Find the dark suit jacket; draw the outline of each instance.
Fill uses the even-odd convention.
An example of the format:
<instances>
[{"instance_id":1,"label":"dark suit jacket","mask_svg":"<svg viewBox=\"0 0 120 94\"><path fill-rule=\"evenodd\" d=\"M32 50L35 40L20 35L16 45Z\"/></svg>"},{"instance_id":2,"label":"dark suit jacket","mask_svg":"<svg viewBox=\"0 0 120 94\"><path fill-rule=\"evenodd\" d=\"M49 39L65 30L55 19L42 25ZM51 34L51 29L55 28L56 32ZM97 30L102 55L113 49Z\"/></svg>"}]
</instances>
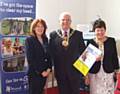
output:
<instances>
[{"instance_id":1,"label":"dark suit jacket","mask_svg":"<svg viewBox=\"0 0 120 94\"><path fill-rule=\"evenodd\" d=\"M103 64L103 68L106 73L111 73L118 69L119 69L118 56L117 57L116 43L114 38L108 37L106 41L104 43L104 53ZM96 73L100 70L101 62L102 61L97 61L99 62L95 62L90 71L90 73ZM88 40L88 43L87 44L91 43L92 44L97 47L98 47L98 46L94 40L92 39L93 40Z\"/></svg>"},{"instance_id":2,"label":"dark suit jacket","mask_svg":"<svg viewBox=\"0 0 120 94\"><path fill-rule=\"evenodd\" d=\"M26 48L27 58L29 66L28 74L33 75L38 74L41 75L39 74L48 68L51 68L51 60L48 48L48 42L47 38L46 41L44 41L45 50L44 48L41 43L40 43L36 37L30 36L32 37L28 37L26 40Z\"/></svg>"},{"instance_id":3,"label":"dark suit jacket","mask_svg":"<svg viewBox=\"0 0 120 94\"><path fill-rule=\"evenodd\" d=\"M54 62L55 69L55 73L56 77L57 77L61 78L65 76L69 76L69 78L73 78L73 76L76 80L76 78L79 79L80 75L80 74L73 66L73 64L78 58L84 50L85 48L84 42L82 34L82 32L76 30L70 29L70 34L73 33L73 34L69 39L69 46L66 48L62 46L62 43L63 39L56 33L62 34L61 31L62 30L53 31L50 35L50 47Z\"/></svg>"}]
</instances>

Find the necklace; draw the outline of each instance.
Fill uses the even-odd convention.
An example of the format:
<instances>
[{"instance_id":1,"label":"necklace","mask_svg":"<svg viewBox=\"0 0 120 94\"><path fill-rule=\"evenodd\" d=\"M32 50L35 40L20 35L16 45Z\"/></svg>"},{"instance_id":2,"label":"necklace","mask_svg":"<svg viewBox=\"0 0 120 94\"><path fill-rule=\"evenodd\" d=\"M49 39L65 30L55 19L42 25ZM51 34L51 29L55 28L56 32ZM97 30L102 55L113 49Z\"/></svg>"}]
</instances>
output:
<instances>
[{"instance_id":1,"label":"necklace","mask_svg":"<svg viewBox=\"0 0 120 94\"><path fill-rule=\"evenodd\" d=\"M59 33L61 32L56 32L62 39L62 46L64 47L68 47L69 45L69 41L70 37L74 34L74 30L68 35L70 36L64 36Z\"/></svg>"}]
</instances>

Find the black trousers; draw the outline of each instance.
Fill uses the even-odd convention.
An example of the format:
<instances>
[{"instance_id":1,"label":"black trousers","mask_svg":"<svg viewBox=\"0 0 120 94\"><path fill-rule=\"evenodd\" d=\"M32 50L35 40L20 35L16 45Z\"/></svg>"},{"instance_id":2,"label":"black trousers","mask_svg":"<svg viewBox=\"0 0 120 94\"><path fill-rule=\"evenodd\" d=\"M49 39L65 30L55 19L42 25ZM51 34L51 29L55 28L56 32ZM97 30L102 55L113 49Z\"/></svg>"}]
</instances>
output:
<instances>
[{"instance_id":1,"label":"black trousers","mask_svg":"<svg viewBox=\"0 0 120 94\"><path fill-rule=\"evenodd\" d=\"M37 76L28 76L29 86L29 94L43 94L44 87L46 82L46 78L36 75Z\"/></svg>"},{"instance_id":2,"label":"black trousers","mask_svg":"<svg viewBox=\"0 0 120 94\"><path fill-rule=\"evenodd\" d=\"M59 77L55 77L57 78L57 80L59 91L60 94L80 94L80 84L81 80L78 78L73 79L75 78L71 76L72 77L67 77L66 75L65 77L61 76L64 78Z\"/></svg>"}]
</instances>

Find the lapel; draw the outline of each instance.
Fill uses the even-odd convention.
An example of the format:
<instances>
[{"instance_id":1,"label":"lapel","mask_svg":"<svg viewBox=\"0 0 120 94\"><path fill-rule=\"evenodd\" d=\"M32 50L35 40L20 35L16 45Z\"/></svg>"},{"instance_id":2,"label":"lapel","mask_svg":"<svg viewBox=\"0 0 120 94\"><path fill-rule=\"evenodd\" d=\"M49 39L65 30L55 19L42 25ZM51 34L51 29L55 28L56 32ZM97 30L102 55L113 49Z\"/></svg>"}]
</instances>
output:
<instances>
[{"instance_id":1,"label":"lapel","mask_svg":"<svg viewBox=\"0 0 120 94\"><path fill-rule=\"evenodd\" d=\"M75 31L71 28L70 29L70 33L69 34L70 38L68 39L70 39Z\"/></svg>"},{"instance_id":2,"label":"lapel","mask_svg":"<svg viewBox=\"0 0 120 94\"><path fill-rule=\"evenodd\" d=\"M72 34L74 31L71 27L70 29L70 33L68 34Z\"/></svg>"},{"instance_id":3,"label":"lapel","mask_svg":"<svg viewBox=\"0 0 120 94\"><path fill-rule=\"evenodd\" d=\"M72 33L73 35L74 30L71 28L70 27L69 38L69 45L71 45Z\"/></svg>"},{"instance_id":4,"label":"lapel","mask_svg":"<svg viewBox=\"0 0 120 94\"><path fill-rule=\"evenodd\" d=\"M62 32L59 28L58 30L58 34L61 36L62 36Z\"/></svg>"},{"instance_id":5,"label":"lapel","mask_svg":"<svg viewBox=\"0 0 120 94\"><path fill-rule=\"evenodd\" d=\"M35 37L36 45L35 44L36 48L39 48L37 49L41 50L41 52L46 53L46 49L45 46L46 48L45 43L44 41L42 45L39 40L38 41L37 37Z\"/></svg>"}]
</instances>

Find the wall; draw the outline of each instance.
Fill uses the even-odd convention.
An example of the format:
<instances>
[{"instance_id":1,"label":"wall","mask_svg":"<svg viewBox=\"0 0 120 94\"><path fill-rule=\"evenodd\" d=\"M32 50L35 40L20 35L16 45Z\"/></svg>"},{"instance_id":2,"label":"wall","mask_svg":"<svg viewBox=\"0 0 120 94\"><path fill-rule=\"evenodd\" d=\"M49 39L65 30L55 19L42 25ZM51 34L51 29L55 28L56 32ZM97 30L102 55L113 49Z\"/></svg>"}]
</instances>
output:
<instances>
[{"instance_id":1,"label":"wall","mask_svg":"<svg viewBox=\"0 0 120 94\"><path fill-rule=\"evenodd\" d=\"M120 5L120 0L51 0L36 0L37 3L36 16L38 18L40 17L45 19L47 21L48 27L48 31L50 31L59 27L59 23L58 18L60 13L64 11L69 11L72 15L73 21L72 25L74 28L77 24L82 23L80 24L84 23L88 24L89 23L95 19L96 19L96 15L100 15L102 19L104 19L107 25L107 31L108 35L115 37L116 39L120 39L119 37L120 35L119 31L120 29L120 10L119 3Z\"/></svg>"},{"instance_id":2,"label":"wall","mask_svg":"<svg viewBox=\"0 0 120 94\"><path fill-rule=\"evenodd\" d=\"M36 14L36 18L43 18L47 21L48 27L48 31L51 31L58 28L59 26L59 16L61 12L66 11L70 12L72 15L73 23L72 21L72 26L75 28L78 23L84 23L85 16L84 13L85 9L84 11L85 7L84 8L85 4L85 0L37 0L36 3L37 1L36 7L37 5Z\"/></svg>"},{"instance_id":3,"label":"wall","mask_svg":"<svg viewBox=\"0 0 120 94\"><path fill-rule=\"evenodd\" d=\"M120 30L119 32L120 28L120 8L119 3L120 5L120 0L86 0L86 7L85 16L86 14L85 19L86 17L85 22L88 23L95 19L96 17L96 15L100 15L102 19L103 19L105 20L107 25L107 29L108 35L115 37L116 39L120 39L120 32L119 34Z\"/></svg>"},{"instance_id":4,"label":"wall","mask_svg":"<svg viewBox=\"0 0 120 94\"><path fill-rule=\"evenodd\" d=\"M120 5L120 0L86 0L85 5L86 5L85 18L85 23L89 23L94 20L96 19L96 15L100 15L103 20L105 20L107 27L107 33L108 35L113 37L115 38L117 43L118 54L120 57L120 8L119 3Z\"/></svg>"}]
</instances>

